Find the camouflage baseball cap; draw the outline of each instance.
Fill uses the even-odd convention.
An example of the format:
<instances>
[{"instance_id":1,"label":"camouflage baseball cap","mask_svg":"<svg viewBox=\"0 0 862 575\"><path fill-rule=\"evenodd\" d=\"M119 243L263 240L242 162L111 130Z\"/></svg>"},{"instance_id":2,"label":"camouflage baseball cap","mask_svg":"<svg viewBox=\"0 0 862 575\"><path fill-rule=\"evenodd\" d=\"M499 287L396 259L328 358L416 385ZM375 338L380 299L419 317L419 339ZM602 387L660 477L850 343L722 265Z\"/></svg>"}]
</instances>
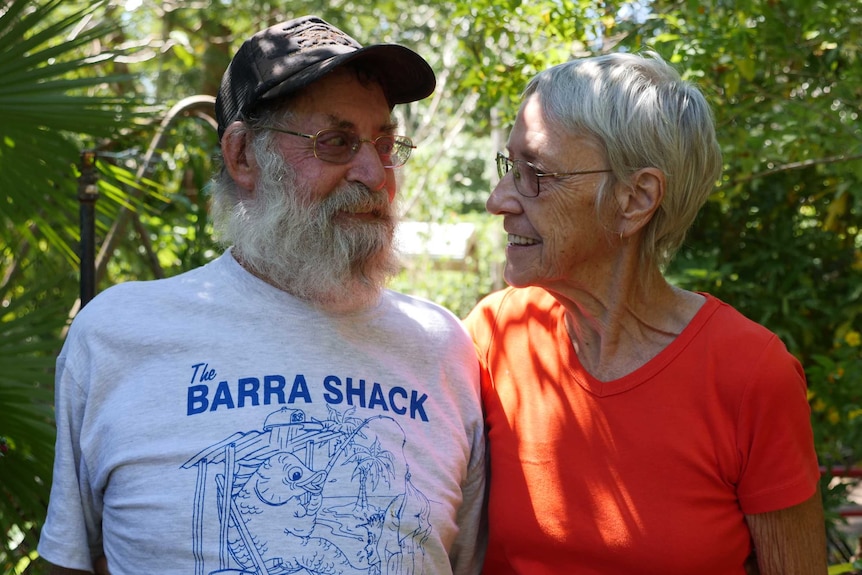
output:
<instances>
[{"instance_id":1,"label":"camouflage baseball cap","mask_svg":"<svg viewBox=\"0 0 862 575\"><path fill-rule=\"evenodd\" d=\"M390 106L423 99L432 93L437 82L429 64L414 51L398 44L377 44L364 47L348 35L316 16L305 16L270 27L257 33L241 45L224 74L215 105L219 140L229 124L251 111L260 103L287 96L323 77L334 69L347 63L361 61L378 76Z\"/></svg>"}]
</instances>

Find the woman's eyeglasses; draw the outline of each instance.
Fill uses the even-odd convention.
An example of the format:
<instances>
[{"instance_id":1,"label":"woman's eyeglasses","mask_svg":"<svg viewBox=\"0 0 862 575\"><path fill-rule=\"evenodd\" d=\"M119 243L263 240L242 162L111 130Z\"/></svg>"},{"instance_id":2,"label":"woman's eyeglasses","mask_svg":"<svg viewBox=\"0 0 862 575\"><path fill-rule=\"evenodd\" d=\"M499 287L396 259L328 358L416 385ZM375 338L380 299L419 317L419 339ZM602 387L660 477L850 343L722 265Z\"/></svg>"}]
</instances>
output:
<instances>
[{"instance_id":1,"label":"woman's eyeglasses","mask_svg":"<svg viewBox=\"0 0 862 575\"><path fill-rule=\"evenodd\" d=\"M498 152L496 156L496 162L498 173L501 180L507 173L512 172L516 190L523 196L532 198L538 196L540 192L540 179L549 177L556 178L576 175L612 172L609 169L546 173L538 170L535 165L525 160L513 160Z\"/></svg>"}]
</instances>

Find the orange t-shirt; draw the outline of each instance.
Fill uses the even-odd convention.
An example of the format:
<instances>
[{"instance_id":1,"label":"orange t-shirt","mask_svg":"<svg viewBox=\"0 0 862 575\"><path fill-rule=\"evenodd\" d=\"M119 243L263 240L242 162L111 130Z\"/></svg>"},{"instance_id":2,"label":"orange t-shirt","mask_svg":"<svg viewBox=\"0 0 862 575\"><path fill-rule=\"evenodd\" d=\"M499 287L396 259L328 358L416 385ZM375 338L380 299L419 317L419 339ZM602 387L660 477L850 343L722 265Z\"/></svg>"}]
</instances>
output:
<instances>
[{"instance_id":1,"label":"orange t-shirt","mask_svg":"<svg viewBox=\"0 0 862 575\"><path fill-rule=\"evenodd\" d=\"M743 563L750 552L750 536L743 515L776 510L800 503L814 495L819 476L802 367L775 335L711 295L684 331L667 348L635 372L613 381L599 382L583 369L566 333L563 307L543 289L507 289L486 297L466 320L483 366L483 396L490 453L489 543L484 574L669 575L744 575Z\"/></svg>"}]
</instances>

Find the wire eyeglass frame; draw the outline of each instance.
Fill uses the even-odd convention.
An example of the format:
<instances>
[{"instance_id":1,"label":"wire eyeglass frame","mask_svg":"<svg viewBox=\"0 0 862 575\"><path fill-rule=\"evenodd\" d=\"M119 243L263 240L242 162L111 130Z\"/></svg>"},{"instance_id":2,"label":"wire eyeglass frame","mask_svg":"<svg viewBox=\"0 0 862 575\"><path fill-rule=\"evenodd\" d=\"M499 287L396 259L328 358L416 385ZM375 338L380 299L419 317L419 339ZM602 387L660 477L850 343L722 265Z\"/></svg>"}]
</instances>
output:
<instances>
[{"instance_id":1,"label":"wire eyeglass frame","mask_svg":"<svg viewBox=\"0 0 862 575\"><path fill-rule=\"evenodd\" d=\"M403 166L409 158L415 146L410 138L405 136L385 134L373 139L361 138L351 131L335 128L322 129L315 134L308 134L268 125L259 127L265 129L312 140L312 148L315 157L325 162L341 165L348 163L355 157L363 143L371 143L375 149L384 168L397 168Z\"/></svg>"},{"instance_id":2,"label":"wire eyeglass frame","mask_svg":"<svg viewBox=\"0 0 862 575\"><path fill-rule=\"evenodd\" d=\"M542 172L531 162L524 160L512 160L499 151L496 156L496 164L500 180L511 171L513 175L516 191L524 197L533 198L538 196L541 192L540 185L541 178L556 178L579 175L613 172L609 169L585 170L566 172ZM531 172L535 179L535 190L528 181ZM524 166L528 169L519 168L519 164Z\"/></svg>"}]
</instances>

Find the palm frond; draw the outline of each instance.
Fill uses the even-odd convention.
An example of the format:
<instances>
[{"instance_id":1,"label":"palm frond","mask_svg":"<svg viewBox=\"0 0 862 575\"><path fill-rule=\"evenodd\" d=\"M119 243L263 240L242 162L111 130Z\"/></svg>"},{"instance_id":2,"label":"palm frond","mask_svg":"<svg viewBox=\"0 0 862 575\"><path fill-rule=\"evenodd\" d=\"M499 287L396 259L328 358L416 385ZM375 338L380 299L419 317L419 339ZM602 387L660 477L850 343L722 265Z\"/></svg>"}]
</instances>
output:
<instances>
[{"instance_id":1,"label":"palm frond","mask_svg":"<svg viewBox=\"0 0 862 575\"><path fill-rule=\"evenodd\" d=\"M66 320L66 297L59 296L63 291L53 282L46 281L18 296L4 300L5 308L0 321L0 375L0 436L9 449L0 459L0 532L6 533L12 524L21 526L41 521L45 514L51 477L55 433L53 423L53 378L55 358L61 342L60 334Z\"/></svg>"},{"instance_id":2,"label":"palm frond","mask_svg":"<svg viewBox=\"0 0 862 575\"><path fill-rule=\"evenodd\" d=\"M0 233L31 237L37 242L45 242L71 261L75 260L75 231L66 222L52 219L59 215L77 220L77 198L76 165L82 148L93 148L133 126L139 117L136 100L111 94L111 86L128 81L129 75L111 73L115 51L92 52L96 40L116 30L116 24L96 19L95 12L102 3L60 10L62 0L12 0L0 14L0 127L0 188L5 191L4 207L0 212Z\"/></svg>"},{"instance_id":3,"label":"palm frond","mask_svg":"<svg viewBox=\"0 0 862 575\"><path fill-rule=\"evenodd\" d=\"M16 550L17 557L27 557L35 548L39 527L45 515L51 478L55 432L52 402L54 363L62 341L61 333L79 289L73 266L77 259L78 221L78 164L81 150L115 138L136 121L136 101L116 95L116 86L128 81L128 76L114 73L114 52L104 51L105 42L95 42L115 30L115 25L97 15L102 3L68 3L63 0L0 0L0 188L4 193L0 215L0 347L0 438L7 452L0 459L0 533L7 534L13 527L25 537ZM119 209L113 196L100 204L100 212L109 215Z\"/></svg>"}]
</instances>

